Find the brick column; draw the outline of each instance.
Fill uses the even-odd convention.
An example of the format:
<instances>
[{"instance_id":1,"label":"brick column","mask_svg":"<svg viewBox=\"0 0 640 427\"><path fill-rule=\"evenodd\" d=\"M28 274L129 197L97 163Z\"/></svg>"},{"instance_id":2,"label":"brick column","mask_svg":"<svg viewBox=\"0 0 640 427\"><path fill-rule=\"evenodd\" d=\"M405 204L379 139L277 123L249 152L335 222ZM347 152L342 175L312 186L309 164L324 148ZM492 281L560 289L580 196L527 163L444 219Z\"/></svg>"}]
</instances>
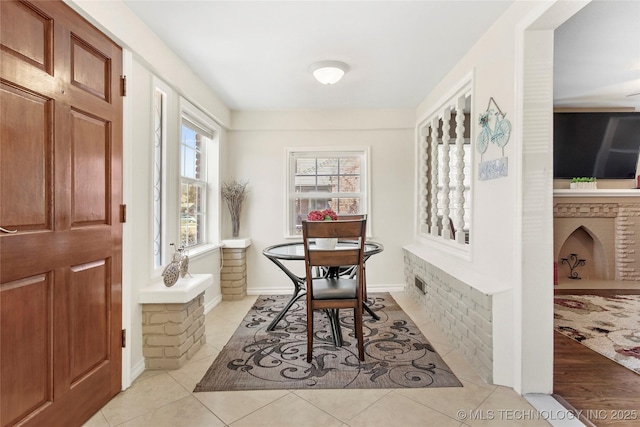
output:
<instances>
[{"instance_id":1,"label":"brick column","mask_svg":"<svg viewBox=\"0 0 640 427\"><path fill-rule=\"evenodd\" d=\"M223 240L224 247L222 249L222 267L220 275L220 282L222 297L224 301L240 300L247 295L247 271L246 252L251 243L249 239L235 239L233 240Z\"/></svg>"},{"instance_id":2,"label":"brick column","mask_svg":"<svg viewBox=\"0 0 640 427\"><path fill-rule=\"evenodd\" d=\"M147 304L142 304L143 328L143 354L145 358L145 368L150 369L177 369L183 366L206 342L204 319L204 291L187 303Z\"/></svg>"}]
</instances>

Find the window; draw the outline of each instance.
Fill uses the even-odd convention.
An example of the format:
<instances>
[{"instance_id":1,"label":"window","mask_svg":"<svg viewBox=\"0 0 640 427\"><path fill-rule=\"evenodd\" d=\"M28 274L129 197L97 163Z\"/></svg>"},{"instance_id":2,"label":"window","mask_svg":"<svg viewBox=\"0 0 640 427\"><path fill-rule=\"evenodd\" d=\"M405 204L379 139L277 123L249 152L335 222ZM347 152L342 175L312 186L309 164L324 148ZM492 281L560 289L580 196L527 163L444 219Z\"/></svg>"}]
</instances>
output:
<instances>
[{"instance_id":1,"label":"window","mask_svg":"<svg viewBox=\"0 0 640 427\"><path fill-rule=\"evenodd\" d=\"M213 120L182 98L181 103L180 142L179 147L180 157L179 172L180 176L179 197L179 242L187 248L208 243L216 242L219 234L219 219L217 213L219 204L218 149L218 137L219 129Z\"/></svg>"},{"instance_id":2,"label":"window","mask_svg":"<svg viewBox=\"0 0 640 427\"><path fill-rule=\"evenodd\" d=\"M210 139L204 131L183 116L181 130L181 178L180 209L180 240L187 247L200 244L205 242L206 206L207 183L206 178L206 142Z\"/></svg>"},{"instance_id":3,"label":"window","mask_svg":"<svg viewBox=\"0 0 640 427\"><path fill-rule=\"evenodd\" d=\"M330 149L320 150L316 149L294 149L288 150L288 195L287 199L288 207L288 235L293 236L301 235L301 223L310 211L330 208L338 214L363 214L368 212L368 175L367 170L369 154L368 149Z\"/></svg>"},{"instance_id":4,"label":"window","mask_svg":"<svg viewBox=\"0 0 640 427\"><path fill-rule=\"evenodd\" d=\"M154 78L153 107L153 196L153 260L154 268L159 269L165 261L165 256L164 247L166 238L164 225L166 222L166 195L165 197L166 187L166 142L167 114L168 98L169 88L162 82Z\"/></svg>"},{"instance_id":5,"label":"window","mask_svg":"<svg viewBox=\"0 0 640 427\"><path fill-rule=\"evenodd\" d=\"M459 91L432 114L425 119L420 126L420 142L418 202L419 234L423 236L468 245L470 241L471 207L471 178L472 152L470 142L471 83L467 82Z\"/></svg>"}]
</instances>

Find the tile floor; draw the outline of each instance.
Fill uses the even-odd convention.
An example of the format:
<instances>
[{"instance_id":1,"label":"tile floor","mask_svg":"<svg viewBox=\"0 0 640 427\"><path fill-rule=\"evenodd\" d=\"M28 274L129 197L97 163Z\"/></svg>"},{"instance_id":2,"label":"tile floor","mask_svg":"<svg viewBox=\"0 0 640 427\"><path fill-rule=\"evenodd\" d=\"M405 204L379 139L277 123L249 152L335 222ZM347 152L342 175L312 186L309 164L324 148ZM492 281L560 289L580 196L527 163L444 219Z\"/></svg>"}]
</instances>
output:
<instances>
[{"instance_id":1,"label":"tile floor","mask_svg":"<svg viewBox=\"0 0 640 427\"><path fill-rule=\"evenodd\" d=\"M120 426L180 427L219 426L241 427L246 426L323 426L330 427L421 426L548 426L530 404L510 388L486 384L413 301L403 293L392 293L393 297L418 326L465 386L460 388L356 390L281 390L191 393L194 388L225 344L257 297L249 296L239 302L222 302L206 315L207 344L181 369L170 371L146 371L135 380L131 387L117 396L84 425L85 427Z\"/></svg>"}]
</instances>

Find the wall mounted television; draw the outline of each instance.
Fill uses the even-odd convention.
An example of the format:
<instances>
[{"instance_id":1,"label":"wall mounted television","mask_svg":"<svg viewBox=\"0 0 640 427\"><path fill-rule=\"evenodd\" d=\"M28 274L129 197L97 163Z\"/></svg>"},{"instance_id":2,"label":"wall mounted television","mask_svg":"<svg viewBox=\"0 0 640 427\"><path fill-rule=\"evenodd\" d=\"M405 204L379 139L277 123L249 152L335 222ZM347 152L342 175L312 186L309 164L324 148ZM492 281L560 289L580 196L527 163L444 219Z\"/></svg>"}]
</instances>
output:
<instances>
[{"instance_id":1,"label":"wall mounted television","mask_svg":"<svg viewBox=\"0 0 640 427\"><path fill-rule=\"evenodd\" d=\"M554 117L553 148L554 156L554 178L593 177L600 179L632 179L636 177L640 148L640 112L555 112Z\"/></svg>"}]
</instances>

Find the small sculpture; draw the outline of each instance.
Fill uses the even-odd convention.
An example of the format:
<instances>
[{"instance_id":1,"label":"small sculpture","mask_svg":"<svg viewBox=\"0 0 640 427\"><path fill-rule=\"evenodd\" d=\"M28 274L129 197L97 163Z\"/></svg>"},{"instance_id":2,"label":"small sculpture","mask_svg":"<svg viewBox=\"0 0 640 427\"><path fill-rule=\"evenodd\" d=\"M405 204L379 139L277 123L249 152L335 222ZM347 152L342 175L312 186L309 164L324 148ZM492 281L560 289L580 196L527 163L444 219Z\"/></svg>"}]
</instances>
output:
<instances>
[{"instance_id":1,"label":"small sculpture","mask_svg":"<svg viewBox=\"0 0 640 427\"><path fill-rule=\"evenodd\" d=\"M180 277L186 277L187 273L191 277L188 271L189 263L188 253L183 246L176 249L172 257L172 261L167 265L162 274L165 286L170 287L174 285ZM172 242L169 246L175 246Z\"/></svg>"},{"instance_id":2,"label":"small sculpture","mask_svg":"<svg viewBox=\"0 0 640 427\"><path fill-rule=\"evenodd\" d=\"M567 278L575 280L580 280L581 278L578 273L575 269L579 266L583 266L587 263L585 259L579 259L577 254L571 253L568 258L561 258L562 264L567 264L570 269L570 274Z\"/></svg>"}]
</instances>

